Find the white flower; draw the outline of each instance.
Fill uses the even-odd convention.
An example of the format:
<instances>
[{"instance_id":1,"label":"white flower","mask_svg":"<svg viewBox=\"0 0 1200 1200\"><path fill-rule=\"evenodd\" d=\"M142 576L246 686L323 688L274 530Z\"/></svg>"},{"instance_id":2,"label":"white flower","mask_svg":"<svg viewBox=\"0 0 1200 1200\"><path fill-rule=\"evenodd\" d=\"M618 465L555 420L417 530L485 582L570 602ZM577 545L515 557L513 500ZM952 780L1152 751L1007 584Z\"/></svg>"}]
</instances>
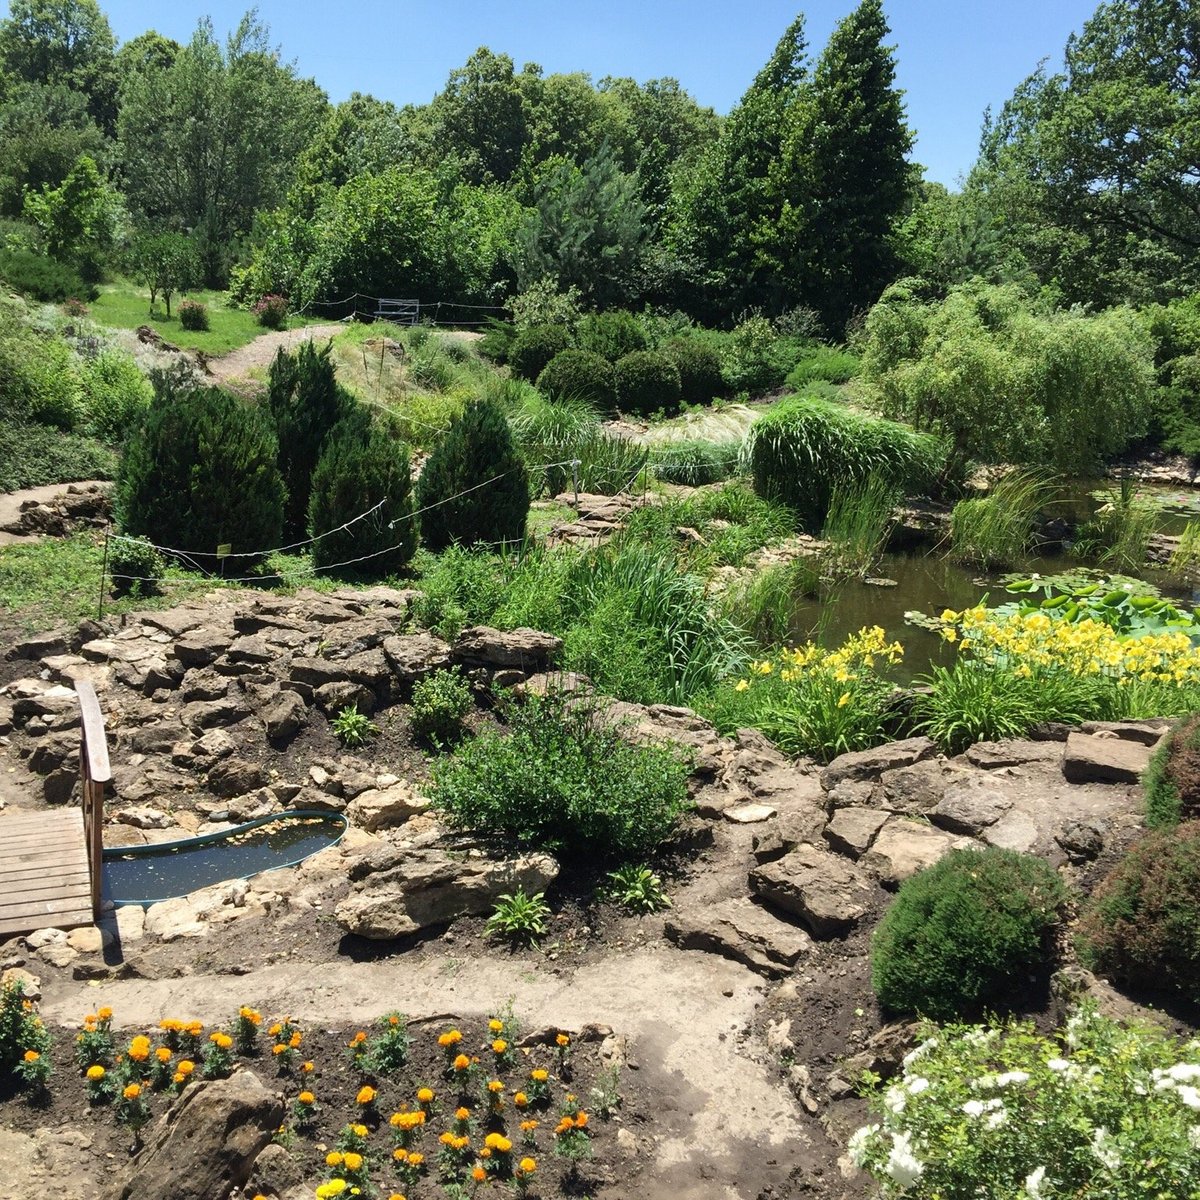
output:
<instances>
[{"instance_id":1,"label":"white flower","mask_svg":"<svg viewBox=\"0 0 1200 1200\"><path fill-rule=\"evenodd\" d=\"M1041 1185L1045 1175L1046 1167L1040 1166L1026 1177L1024 1184L1025 1191L1030 1200L1042 1200Z\"/></svg>"},{"instance_id":2,"label":"white flower","mask_svg":"<svg viewBox=\"0 0 1200 1200\"><path fill-rule=\"evenodd\" d=\"M971 1100L962 1105L962 1111L967 1115L973 1117L980 1117L985 1110L983 1102L976 1100Z\"/></svg>"},{"instance_id":3,"label":"white flower","mask_svg":"<svg viewBox=\"0 0 1200 1200\"><path fill-rule=\"evenodd\" d=\"M995 1081L995 1085L999 1087L1005 1087L1011 1084L1018 1084L1026 1082L1030 1077L1028 1073L1023 1071L1018 1070L1004 1073L996 1077Z\"/></svg>"},{"instance_id":4,"label":"white flower","mask_svg":"<svg viewBox=\"0 0 1200 1200\"><path fill-rule=\"evenodd\" d=\"M891 1086L884 1095L883 1101L885 1106L891 1113L896 1114L903 1112L906 1104L906 1094L902 1086Z\"/></svg>"},{"instance_id":5,"label":"white flower","mask_svg":"<svg viewBox=\"0 0 1200 1200\"><path fill-rule=\"evenodd\" d=\"M1091 1141L1091 1148L1094 1155L1107 1170L1114 1171L1120 1166L1121 1160L1120 1153L1111 1143L1111 1137L1107 1129L1101 1126L1094 1131Z\"/></svg>"},{"instance_id":6,"label":"white flower","mask_svg":"<svg viewBox=\"0 0 1200 1200\"><path fill-rule=\"evenodd\" d=\"M1001 1105L985 1119L984 1125L987 1130L991 1131L999 1128L1005 1124L1008 1114L1006 1109Z\"/></svg>"},{"instance_id":7,"label":"white flower","mask_svg":"<svg viewBox=\"0 0 1200 1200\"><path fill-rule=\"evenodd\" d=\"M1069 1061L1062 1058L1051 1058L1046 1065L1051 1071L1060 1072L1068 1070L1071 1065Z\"/></svg>"},{"instance_id":8,"label":"white flower","mask_svg":"<svg viewBox=\"0 0 1200 1200\"><path fill-rule=\"evenodd\" d=\"M1200 1091L1195 1087L1188 1085L1182 1085L1177 1087L1177 1095L1182 1102L1189 1107L1195 1109L1200 1109Z\"/></svg>"},{"instance_id":9,"label":"white flower","mask_svg":"<svg viewBox=\"0 0 1200 1200\"><path fill-rule=\"evenodd\" d=\"M1190 1126L1188 1132L1188 1138L1189 1144L1192 1149L1200 1150L1200 1125Z\"/></svg>"},{"instance_id":10,"label":"white flower","mask_svg":"<svg viewBox=\"0 0 1200 1200\"><path fill-rule=\"evenodd\" d=\"M928 1079L918 1076L909 1080L905 1086L910 1096L914 1096L919 1094L925 1090L930 1086Z\"/></svg>"},{"instance_id":11,"label":"white flower","mask_svg":"<svg viewBox=\"0 0 1200 1200\"><path fill-rule=\"evenodd\" d=\"M912 1152L910 1135L906 1133L893 1135L893 1145L883 1169L902 1190L911 1186L922 1174L924 1169L923 1165Z\"/></svg>"},{"instance_id":12,"label":"white flower","mask_svg":"<svg viewBox=\"0 0 1200 1200\"><path fill-rule=\"evenodd\" d=\"M902 1058L902 1064L905 1069L918 1059L933 1049L937 1047L939 1041L935 1038L929 1038L917 1046Z\"/></svg>"},{"instance_id":13,"label":"white flower","mask_svg":"<svg viewBox=\"0 0 1200 1200\"><path fill-rule=\"evenodd\" d=\"M866 1159L870 1142L880 1129L880 1124L872 1124L858 1128L850 1138L848 1144L848 1155L856 1167L863 1167Z\"/></svg>"},{"instance_id":14,"label":"white flower","mask_svg":"<svg viewBox=\"0 0 1200 1200\"><path fill-rule=\"evenodd\" d=\"M1183 1082L1200 1079L1200 1064L1180 1063L1172 1066L1165 1072L1168 1077L1178 1082Z\"/></svg>"}]
</instances>

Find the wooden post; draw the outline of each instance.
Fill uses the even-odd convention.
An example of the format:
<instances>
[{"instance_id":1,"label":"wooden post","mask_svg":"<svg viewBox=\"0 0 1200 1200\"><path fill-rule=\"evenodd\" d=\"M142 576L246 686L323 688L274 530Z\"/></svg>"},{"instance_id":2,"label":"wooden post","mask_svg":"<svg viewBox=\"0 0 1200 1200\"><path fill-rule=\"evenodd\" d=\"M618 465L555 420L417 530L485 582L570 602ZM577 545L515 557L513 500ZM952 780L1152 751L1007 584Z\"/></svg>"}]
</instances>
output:
<instances>
[{"instance_id":1,"label":"wooden post","mask_svg":"<svg viewBox=\"0 0 1200 1200\"><path fill-rule=\"evenodd\" d=\"M99 921L102 911L104 795L106 786L111 780L111 772L101 710L93 685L84 679L74 684L80 702L81 720L80 767L84 831L89 865L93 919Z\"/></svg>"}]
</instances>

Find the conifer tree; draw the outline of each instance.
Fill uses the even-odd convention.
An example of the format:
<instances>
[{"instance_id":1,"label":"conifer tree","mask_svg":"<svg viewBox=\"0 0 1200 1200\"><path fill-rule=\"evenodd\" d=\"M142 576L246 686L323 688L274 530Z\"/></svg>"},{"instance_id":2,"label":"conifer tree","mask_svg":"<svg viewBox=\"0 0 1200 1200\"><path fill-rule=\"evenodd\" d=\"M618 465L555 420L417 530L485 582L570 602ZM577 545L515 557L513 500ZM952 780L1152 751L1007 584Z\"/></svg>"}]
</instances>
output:
<instances>
[{"instance_id":1,"label":"conifer tree","mask_svg":"<svg viewBox=\"0 0 1200 1200\"><path fill-rule=\"evenodd\" d=\"M527 472L517 452L503 411L490 399L470 402L462 416L453 422L424 465L418 484L417 497L423 543L431 549L441 549L452 543L522 541L530 502Z\"/></svg>"},{"instance_id":2,"label":"conifer tree","mask_svg":"<svg viewBox=\"0 0 1200 1200\"><path fill-rule=\"evenodd\" d=\"M906 161L914 140L906 124L902 93L896 86L893 50L883 44L889 31L880 0L865 0L838 24L815 68L803 102L790 108L783 151L776 166L775 181L782 214L772 256L781 275L799 281L802 301L818 309L829 331L841 333L852 314L867 309L894 278L898 264L893 230L912 200L919 171Z\"/></svg>"}]
</instances>

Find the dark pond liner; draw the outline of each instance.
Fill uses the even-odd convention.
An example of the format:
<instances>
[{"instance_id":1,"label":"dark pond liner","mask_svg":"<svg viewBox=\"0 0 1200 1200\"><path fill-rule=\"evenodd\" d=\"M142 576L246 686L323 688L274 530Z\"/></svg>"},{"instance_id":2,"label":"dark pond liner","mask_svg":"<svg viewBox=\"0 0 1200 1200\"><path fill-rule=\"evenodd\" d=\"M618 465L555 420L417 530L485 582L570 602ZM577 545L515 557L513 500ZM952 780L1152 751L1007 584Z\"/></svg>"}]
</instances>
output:
<instances>
[{"instance_id":1,"label":"dark pond liner","mask_svg":"<svg viewBox=\"0 0 1200 1200\"><path fill-rule=\"evenodd\" d=\"M183 895L213 884L250 877L263 871L291 866L340 841L349 824L344 815L320 810L300 810L267 816L218 832L165 843L105 848L103 895L116 906L136 904L143 906ZM252 830L277 825L270 831L246 837Z\"/></svg>"}]
</instances>

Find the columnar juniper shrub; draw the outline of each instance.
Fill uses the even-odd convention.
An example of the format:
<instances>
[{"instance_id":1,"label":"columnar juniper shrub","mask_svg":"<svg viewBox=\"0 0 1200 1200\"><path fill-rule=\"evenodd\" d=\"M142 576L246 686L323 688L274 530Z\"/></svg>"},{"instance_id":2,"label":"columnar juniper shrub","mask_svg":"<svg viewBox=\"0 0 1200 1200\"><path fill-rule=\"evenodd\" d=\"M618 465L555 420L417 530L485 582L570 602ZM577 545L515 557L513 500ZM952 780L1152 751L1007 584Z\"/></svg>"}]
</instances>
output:
<instances>
[{"instance_id":1,"label":"columnar juniper shrub","mask_svg":"<svg viewBox=\"0 0 1200 1200\"><path fill-rule=\"evenodd\" d=\"M678 407L681 393L681 382L679 370L670 358L656 351L637 351L624 356L616 364L616 383L618 403L622 411L640 414L652 413L660 410L671 412Z\"/></svg>"},{"instance_id":2,"label":"columnar juniper shrub","mask_svg":"<svg viewBox=\"0 0 1200 1200\"><path fill-rule=\"evenodd\" d=\"M568 349L556 354L538 376L536 386L550 400L578 400L603 411L612 410L616 404L616 377L612 365L599 355L585 350Z\"/></svg>"},{"instance_id":3,"label":"columnar juniper shrub","mask_svg":"<svg viewBox=\"0 0 1200 1200\"><path fill-rule=\"evenodd\" d=\"M905 881L872 938L872 984L882 1006L890 1012L915 1013L946 1020L966 1015L983 1002L993 1003L1049 957L1048 937L1067 894L1054 870L1040 858L999 848L981 850L957 850Z\"/></svg>"},{"instance_id":4,"label":"columnar juniper shrub","mask_svg":"<svg viewBox=\"0 0 1200 1200\"><path fill-rule=\"evenodd\" d=\"M649 855L671 835L687 801L687 767L673 750L655 745L632 745L600 714L553 693L511 708L508 734L488 730L460 746L451 757L435 765L431 798L457 826L493 836L508 846L545 848L572 858L631 860Z\"/></svg>"},{"instance_id":5,"label":"columnar juniper shrub","mask_svg":"<svg viewBox=\"0 0 1200 1200\"><path fill-rule=\"evenodd\" d=\"M1200 1001L1200 821L1190 821L1172 828L1153 831L1140 840L1095 891L1085 907L1079 930L1081 951L1086 960L1098 971L1128 983L1157 986L1177 991L1194 1003Z\"/></svg>"},{"instance_id":6,"label":"columnar juniper shrub","mask_svg":"<svg viewBox=\"0 0 1200 1200\"><path fill-rule=\"evenodd\" d=\"M521 330L509 348L508 363L513 374L530 382L535 380L555 356L570 347L571 339L566 329L560 326L536 326Z\"/></svg>"},{"instance_id":7,"label":"columnar juniper shrub","mask_svg":"<svg viewBox=\"0 0 1200 1200\"><path fill-rule=\"evenodd\" d=\"M312 553L314 566L326 568L349 563L345 570L377 576L391 575L408 565L416 546L417 528L411 497L410 450L395 434L389 419L376 417L365 409L358 409L338 423L329 434L312 478L308 512L308 533L313 538Z\"/></svg>"},{"instance_id":8,"label":"columnar juniper shrub","mask_svg":"<svg viewBox=\"0 0 1200 1200\"><path fill-rule=\"evenodd\" d=\"M528 475L514 444L504 412L491 400L474 400L438 442L423 469L416 489L423 542L432 549L441 549L454 542L520 542L524 537L530 498Z\"/></svg>"},{"instance_id":9,"label":"columnar juniper shrub","mask_svg":"<svg viewBox=\"0 0 1200 1200\"><path fill-rule=\"evenodd\" d=\"M1143 778L1146 801L1145 812L1147 826L1153 829L1173 827L1183 821L1193 821L1200 817L1200 716L1194 716L1165 736L1155 752Z\"/></svg>"},{"instance_id":10,"label":"columnar juniper shrub","mask_svg":"<svg viewBox=\"0 0 1200 1200\"><path fill-rule=\"evenodd\" d=\"M121 463L116 492L123 532L145 536L157 545L178 549L211 562L218 546L227 542L235 554L278 547L282 530L285 487L277 466L277 440L264 412L217 388L156 396L144 421L131 436ZM253 565L254 559L238 558L239 570Z\"/></svg>"}]
</instances>

